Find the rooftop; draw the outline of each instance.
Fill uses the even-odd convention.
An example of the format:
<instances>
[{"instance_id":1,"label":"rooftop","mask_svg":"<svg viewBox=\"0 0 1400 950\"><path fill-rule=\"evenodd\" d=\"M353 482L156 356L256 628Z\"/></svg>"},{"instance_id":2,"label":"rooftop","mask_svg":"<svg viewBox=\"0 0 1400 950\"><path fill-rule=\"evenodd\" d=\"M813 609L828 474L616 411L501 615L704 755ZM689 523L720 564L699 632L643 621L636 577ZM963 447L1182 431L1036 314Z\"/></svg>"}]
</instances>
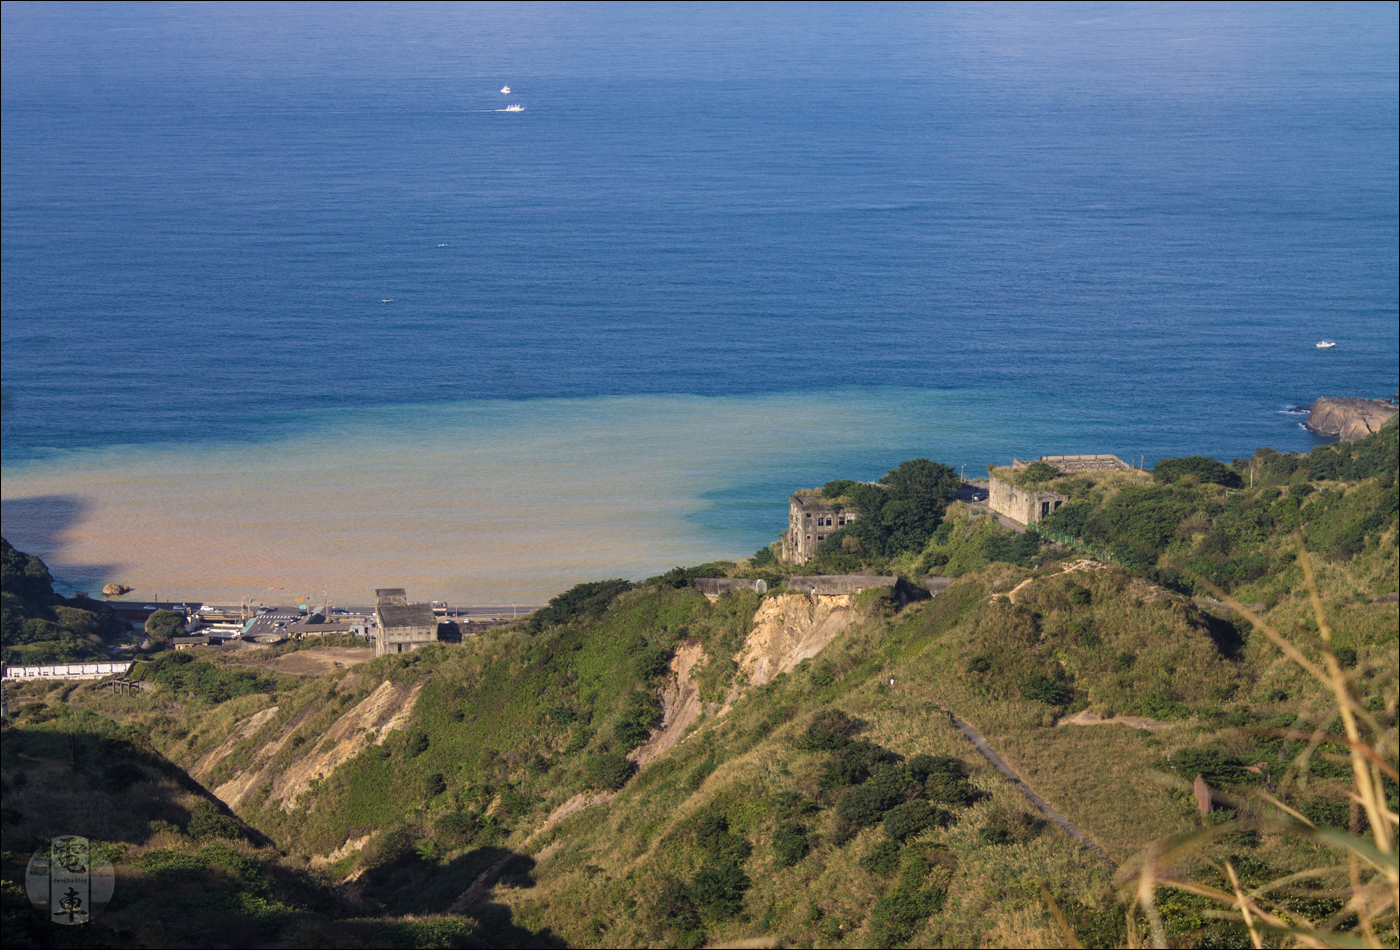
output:
<instances>
[{"instance_id":1,"label":"rooftop","mask_svg":"<svg viewBox=\"0 0 1400 950\"><path fill-rule=\"evenodd\" d=\"M377 608L377 612L384 627L436 626L438 621L429 604L387 604L381 602Z\"/></svg>"}]
</instances>

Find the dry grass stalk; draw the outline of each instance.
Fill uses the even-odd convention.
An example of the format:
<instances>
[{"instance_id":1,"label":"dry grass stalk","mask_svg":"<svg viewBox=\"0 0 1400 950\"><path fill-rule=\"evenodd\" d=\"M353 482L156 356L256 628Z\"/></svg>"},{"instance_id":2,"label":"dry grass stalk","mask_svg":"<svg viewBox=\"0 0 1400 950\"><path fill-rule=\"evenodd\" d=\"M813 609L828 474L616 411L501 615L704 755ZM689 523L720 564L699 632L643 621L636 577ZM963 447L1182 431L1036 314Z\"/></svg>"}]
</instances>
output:
<instances>
[{"instance_id":1,"label":"dry grass stalk","mask_svg":"<svg viewBox=\"0 0 1400 950\"><path fill-rule=\"evenodd\" d=\"M1307 947L1381 947L1377 928L1394 927L1400 905L1400 868L1394 846L1399 817L1387 807L1381 776L1397 777L1390 760L1397 752L1390 737L1361 702L1331 647L1332 631L1325 614L1313 569L1300 533L1296 536L1298 554L1320 638L1314 645L1323 663L1312 662L1300 647L1237 600L1202 578L1199 582L1246 619L1327 690L1342 721L1346 737L1330 736L1320 727L1310 735L1295 729L1288 732L1289 739L1308 739L1301 763L1284 775L1286 780L1302 769L1321 743L1340 740L1347 746L1355 785L1350 798L1367 816L1371 838L1316 826L1273 794L1258 790L1254 796L1284 817L1269 818L1258 814L1153 845L1142 857L1136 880L1128 883L1132 896L1127 919L1129 946L1139 945L1135 919L1139 908L1146 915L1154 947L1167 947L1167 935L1153 898L1156 887L1168 887L1214 900L1229 910L1211 912L1210 916L1242 922L1255 947L1263 947L1262 930ZM1346 897L1344 908L1318 925L1290 912L1283 904L1295 883L1341 875L1343 867L1317 867L1283 877L1246 893L1228 861L1222 870L1234 892L1228 892L1187 880L1174 880L1167 872L1173 865L1223 833L1244 828L1273 830L1309 837L1346 856L1348 884L1328 892L1309 891L1314 896ZM1337 929L1354 916L1357 922L1347 930ZM1362 726L1370 730L1370 741L1363 736Z\"/></svg>"}]
</instances>

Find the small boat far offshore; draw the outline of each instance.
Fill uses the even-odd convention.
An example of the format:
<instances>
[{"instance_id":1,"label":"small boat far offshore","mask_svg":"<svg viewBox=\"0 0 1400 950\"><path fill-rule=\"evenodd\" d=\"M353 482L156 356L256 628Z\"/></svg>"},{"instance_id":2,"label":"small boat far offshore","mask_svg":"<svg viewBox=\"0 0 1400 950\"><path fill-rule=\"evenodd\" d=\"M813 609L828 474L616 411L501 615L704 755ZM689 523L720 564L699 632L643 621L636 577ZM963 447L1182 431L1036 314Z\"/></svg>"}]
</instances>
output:
<instances>
[{"instance_id":1,"label":"small boat far offshore","mask_svg":"<svg viewBox=\"0 0 1400 950\"><path fill-rule=\"evenodd\" d=\"M500 92L503 94L509 94L511 91L509 85L506 85L501 88Z\"/></svg>"},{"instance_id":2,"label":"small boat far offshore","mask_svg":"<svg viewBox=\"0 0 1400 950\"><path fill-rule=\"evenodd\" d=\"M1316 344L1316 348L1321 349L1327 349L1336 347L1336 343L1330 340L1322 340Z\"/></svg>"},{"instance_id":3,"label":"small boat far offshore","mask_svg":"<svg viewBox=\"0 0 1400 950\"><path fill-rule=\"evenodd\" d=\"M523 112L525 107L523 105L515 104L510 104L502 111L509 112Z\"/></svg>"}]
</instances>

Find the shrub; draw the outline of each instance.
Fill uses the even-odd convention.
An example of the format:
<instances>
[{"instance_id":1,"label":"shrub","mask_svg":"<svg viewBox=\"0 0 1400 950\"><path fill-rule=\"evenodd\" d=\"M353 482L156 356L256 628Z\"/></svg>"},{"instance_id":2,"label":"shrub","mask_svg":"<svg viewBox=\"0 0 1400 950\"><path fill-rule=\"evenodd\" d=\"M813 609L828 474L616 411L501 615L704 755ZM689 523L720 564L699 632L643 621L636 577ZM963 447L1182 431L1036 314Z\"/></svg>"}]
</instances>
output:
<instances>
[{"instance_id":1,"label":"shrub","mask_svg":"<svg viewBox=\"0 0 1400 950\"><path fill-rule=\"evenodd\" d=\"M1298 810L1316 826L1347 830L1350 824L1350 809L1347 803L1321 800L1314 799L1303 803Z\"/></svg>"},{"instance_id":2,"label":"shrub","mask_svg":"<svg viewBox=\"0 0 1400 950\"><path fill-rule=\"evenodd\" d=\"M1026 699L1038 701L1054 706L1066 706L1073 700L1073 691L1062 681L1050 678L1042 674L1032 674L1022 679L1021 692Z\"/></svg>"},{"instance_id":3,"label":"shrub","mask_svg":"<svg viewBox=\"0 0 1400 950\"><path fill-rule=\"evenodd\" d=\"M859 483L855 481L847 479L836 479L828 482L822 487L821 492L825 498L834 500L846 494Z\"/></svg>"},{"instance_id":4,"label":"shrub","mask_svg":"<svg viewBox=\"0 0 1400 950\"><path fill-rule=\"evenodd\" d=\"M903 841L940 822L943 816L926 801L916 800L894 806L885 813L883 820L883 828L886 835L892 840Z\"/></svg>"},{"instance_id":5,"label":"shrub","mask_svg":"<svg viewBox=\"0 0 1400 950\"><path fill-rule=\"evenodd\" d=\"M531 618L531 629L538 632L547 626L562 624L581 618L595 617L601 615L615 598L634 587L630 582L622 579L610 580L580 584L555 597L544 607L534 613Z\"/></svg>"},{"instance_id":6,"label":"shrub","mask_svg":"<svg viewBox=\"0 0 1400 950\"><path fill-rule=\"evenodd\" d=\"M692 897L691 889L678 879L668 876L662 878L657 888L653 906L653 913L659 919L668 923L687 936L698 936L703 940L703 935L697 933L703 925ZM698 945L702 940L695 940L692 945Z\"/></svg>"},{"instance_id":7,"label":"shrub","mask_svg":"<svg viewBox=\"0 0 1400 950\"><path fill-rule=\"evenodd\" d=\"M832 751L844 749L850 743L851 737L858 733L862 723L839 710L821 713L794 744L797 749L804 751Z\"/></svg>"},{"instance_id":8,"label":"shrub","mask_svg":"<svg viewBox=\"0 0 1400 950\"><path fill-rule=\"evenodd\" d=\"M721 813L713 809L708 809L698 814L695 820L695 834L697 845L718 864L739 864L748 859L752 849L746 839L730 831L727 818Z\"/></svg>"},{"instance_id":9,"label":"shrub","mask_svg":"<svg viewBox=\"0 0 1400 950\"><path fill-rule=\"evenodd\" d=\"M886 838L880 840L873 845L860 860L860 865L868 871L881 876L887 876L895 871L899 866L900 846L894 841Z\"/></svg>"},{"instance_id":10,"label":"shrub","mask_svg":"<svg viewBox=\"0 0 1400 950\"><path fill-rule=\"evenodd\" d=\"M875 783L869 783L852 788L839 802L836 809L837 816L859 827L866 827L879 823L884 817L886 812L901 802L901 796L894 790Z\"/></svg>"},{"instance_id":11,"label":"shrub","mask_svg":"<svg viewBox=\"0 0 1400 950\"><path fill-rule=\"evenodd\" d=\"M425 797L430 799L442 794L447 790L447 784L442 773L435 772L428 775L424 780L424 789Z\"/></svg>"},{"instance_id":12,"label":"shrub","mask_svg":"<svg viewBox=\"0 0 1400 950\"><path fill-rule=\"evenodd\" d=\"M481 826L479 821L473 813L467 812L458 812L447 815L437 823L437 834L449 848L458 848L468 846L475 837Z\"/></svg>"},{"instance_id":13,"label":"shrub","mask_svg":"<svg viewBox=\"0 0 1400 950\"><path fill-rule=\"evenodd\" d=\"M429 738L425 731L418 729L410 733L406 739L405 748L407 755L411 757L416 757L420 755L428 749L430 743Z\"/></svg>"},{"instance_id":14,"label":"shrub","mask_svg":"<svg viewBox=\"0 0 1400 950\"><path fill-rule=\"evenodd\" d=\"M691 899L705 917L714 920L724 920L738 915L742 909L744 896L751 885L751 881L741 868L734 864L725 863L717 866L705 866L696 873L690 891Z\"/></svg>"},{"instance_id":15,"label":"shrub","mask_svg":"<svg viewBox=\"0 0 1400 950\"><path fill-rule=\"evenodd\" d=\"M1229 785L1247 784L1256 778L1256 774L1245 769L1239 759L1214 748L1202 746L1193 746L1178 750L1167 759L1167 767L1180 777L1189 781L1199 774L1209 786L1218 788Z\"/></svg>"},{"instance_id":16,"label":"shrub","mask_svg":"<svg viewBox=\"0 0 1400 950\"><path fill-rule=\"evenodd\" d=\"M1195 476L1200 482L1217 484L1229 488L1239 488L1244 486L1239 474L1227 466L1211 458L1203 456L1191 456L1180 458L1159 460L1153 468L1153 480L1159 484L1169 484L1184 476Z\"/></svg>"},{"instance_id":17,"label":"shrub","mask_svg":"<svg viewBox=\"0 0 1400 950\"><path fill-rule=\"evenodd\" d=\"M662 718L662 711L659 699L652 693L641 690L634 690L620 720L614 729L614 734L623 750L629 751L644 743L654 725Z\"/></svg>"},{"instance_id":18,"label":"shrub","mask_svg":"<svg viewBox=\"0 0 1400 950\"><path fill-rule=\"evenodd\" d=\"M1072 604L1080 606L1087 605L1091 602L1091 592L1086 588L1077 584L1071 583L1068 588L1069 599Z\"/></svg>"},{"instance_id":19,"label":"shrub","mask_svg":"<svg viewBox=\"0 0 1400 950\"><path fill-rule=\"evenodd\" d=\"M616 790L621 788L631 776L635 767L622 752L604 752L589 757L585 766L587 780L593 787L604 790Z\"/></svg>"},{"instance_id":20,"label":"shrub","mask_svg":"<svg viewBox=\"0 0 1400 950\"><path fill-rule=\"evenodd\" d=\"M360 852L358 862L361 867L366 868L392 864L409 854L414 848L414 838L404 826L395 826L379 831Z\"/></svg>"},{"instance_id":21,"label":"shrub","mask_svg":"<svg viewBox=\"0 0 1400 950\"><path fill-rule=\"evenodd\" d=\"M941 888L918 889L901 886L876 903L871 916L871 938L875 946L883 948L891 947L908 939L923 922L941 909L946 898L946 892Z\"/></svg>"},{"instance_id":22,"label":"shrub","mask_svg":"<svg viewBox=\"0 0 1400 950\"><path fill-rule=\"evenodd\" d=\"M1020 477L1029 483L1039 483L1054 479L1060 474L1056 467L1043 461L1035 461L1020 470Z\"/></svg>"},{"instance_id":23,"label":"shrub","mask_svg":"<svg viewBox=\"0 0 1400 950\"><path fill-rule=\"evenodd\" d=\"M779 867L790 867L799 862L808 853L809 845L805 827L796 823L784 823L775 830L772 841L775 856Z\"/></svg>"},{"instance_id":24,"label":"shrub","mask_svg":"<svg viewBox=\"0 0 1400 950\"><path fill-rule=\"evenodd\" d=\"M243 828L236 819L220 812L218 808L208 801L199 801L192 807L187 827L187 835L198 840L209 840L217 838L223 838L236 840L244 837Z\"/></svg>"},{"instance_id":25,"label":"shrub","mask_svg":"<svg viewBox=\"0 0 1400 950\"><path fill-rule=\"evenodd\" d=\"M979 832L980 839L988 844L1001 845L1028 841L1039 835L1048 823L1043 818L1020 811L1003 808L991 814Z\"/></svg>"},{"instance_id":26,"label":"shrub","mask_svg":"<svg viewBox=\"0 0 1400 950\"><path fill-rule=\"evenodd\" d=\"M822 788L834 788L859 784L867 780L877 766L894 762L896 757L891 752L872 742L863 739L850 742L837 752L833 761L828 764L819 780Z\"/></svg>"},{"instance_id":27,"label":"shrub","mask_svg":"<svg viewBox=\"0 0 1400 950\"><path fill-rule=\"evenodd\" d=\"M927 779L925 785L925 793L930 800L941 804L957 806L969 806L981 799L982 793L964 778L942 774L932 774Z\"/></svg>"},{"instance_id":28,"label":"shrub","mask_svg":"<svg viewBox=\"0 0 1400 950\"><path fill-rule=\"evenodd\" d=\"M658 646L647 646L634 655L633 666L637 677L645 683L663 676L669 672L672 651Z\"/></svg>"},{"instance_id":29,"label":"shrub","mask_svg":"<svg viewBox=\"0 0 1400 950\"><path fill-rule=\"evenodd\" d=\"M909 758L904 765L911 779L916 782L924 782L930 775L945 775L955 777L965 777L967 773L965 763L956 756L919 754Z\"/></svg>"}]
</instances>

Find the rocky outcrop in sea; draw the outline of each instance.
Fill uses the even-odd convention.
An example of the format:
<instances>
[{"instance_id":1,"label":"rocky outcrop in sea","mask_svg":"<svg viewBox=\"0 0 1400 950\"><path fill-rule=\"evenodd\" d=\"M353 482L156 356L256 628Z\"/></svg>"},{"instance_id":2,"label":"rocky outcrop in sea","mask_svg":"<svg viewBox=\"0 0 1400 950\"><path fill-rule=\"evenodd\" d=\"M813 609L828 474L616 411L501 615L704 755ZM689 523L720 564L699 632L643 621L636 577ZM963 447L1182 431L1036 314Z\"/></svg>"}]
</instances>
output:
<instances>
[{"instance_id":1,"label":"rocky outcrop in sea","mask_svg":"<svg viewBox=\"0 0 1400 950\"><path fill-rule=\"evenodd\" d=\"M1305 426L1314 433L1325 436L1337 436L1343 441L1358 441L1376 432L1399 411L1389 400L1333 397L1324 397L1316 400L1310 410Z\"/></svg>"}]
</instances>

